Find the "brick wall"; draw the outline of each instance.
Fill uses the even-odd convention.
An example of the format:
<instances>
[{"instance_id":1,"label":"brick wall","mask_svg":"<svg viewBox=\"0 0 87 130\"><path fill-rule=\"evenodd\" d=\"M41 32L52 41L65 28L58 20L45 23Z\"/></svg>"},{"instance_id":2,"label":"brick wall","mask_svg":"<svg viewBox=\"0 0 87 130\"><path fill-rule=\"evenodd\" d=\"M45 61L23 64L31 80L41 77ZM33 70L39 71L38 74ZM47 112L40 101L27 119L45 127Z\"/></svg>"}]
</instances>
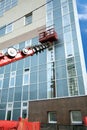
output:
<instances>
[{"instance_id":1,"label":"brick wall","mask_svg":"<svg viewBox=\"0 0 87 130\"><path fill-rule=\"evenodd\" d=\"M57 115L57 123L59 124L66 125L70 124L70 111L75 110L80 110L82 115L82 117L87 115L87 96L82 96L78 97L72 97L68 98L52 99L47 100L31 101L29 103L29 120L32 121L39 121L45 123L49 122L48 121L47 113L50 111L55 111Z\"/></svg>"}]
</instances>

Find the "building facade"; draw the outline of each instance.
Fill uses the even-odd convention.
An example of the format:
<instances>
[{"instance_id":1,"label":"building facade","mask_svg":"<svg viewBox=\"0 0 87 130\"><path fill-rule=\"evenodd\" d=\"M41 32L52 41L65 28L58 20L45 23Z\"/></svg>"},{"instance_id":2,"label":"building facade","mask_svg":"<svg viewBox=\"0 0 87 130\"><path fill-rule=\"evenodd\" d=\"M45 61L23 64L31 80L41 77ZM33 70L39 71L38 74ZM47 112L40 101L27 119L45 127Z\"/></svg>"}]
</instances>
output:
<instances>
[{"instance_id":1,"label":"building facade","mask_svg":"<svg viewBox=\"0 0 87 130\"><path fill-rule=\"evenodd\" d=\"M55 106L57 105L61 106L62 102L56 103L58 101L62 99L60 98L72 100L72 97L82 97L87 94L86 77L86 69L84 59L82 44L79 25L77 12L76 7L76 0L36 0L38 1L30 0L26 0L26 2L23 0L2 0L0 3L0 50L3 50L3 53L6 53L8 47L12 46L17 49L22 49L28 46L35 45L39 44L39 33L45 29L54 28L57 33L58 37L58 41L53 42L53 46L48 49L44 50L43 52L33 56L25 58L21 60L2 67L0 67L0 119L16 120L20 117L27 117L31 120L38 120L43 122L42 118L33 118L31 113L36 114L36 117L39 117L38 113L33 104L33 110L32 107L33 103L38 100L38 103L34 103L37 105L42 102L43 104L43 100L47 102L49 100L53 102L55 100ZM48 102L47 104L51 107L47 107L46 114L45 113L44 118L46 117L46 122L53 123L60 122L56 116L60 110L54 109L51 102L50 106ZM75 110L71 106L68 115L68 117L70 112L71 123L82 123L81 116L81 110L80 112L81 104L80 107ZM38 107L39 111L41 112L43 107ZM77 119L73 117L76 115Z\"/></svg>"}]
</instances>

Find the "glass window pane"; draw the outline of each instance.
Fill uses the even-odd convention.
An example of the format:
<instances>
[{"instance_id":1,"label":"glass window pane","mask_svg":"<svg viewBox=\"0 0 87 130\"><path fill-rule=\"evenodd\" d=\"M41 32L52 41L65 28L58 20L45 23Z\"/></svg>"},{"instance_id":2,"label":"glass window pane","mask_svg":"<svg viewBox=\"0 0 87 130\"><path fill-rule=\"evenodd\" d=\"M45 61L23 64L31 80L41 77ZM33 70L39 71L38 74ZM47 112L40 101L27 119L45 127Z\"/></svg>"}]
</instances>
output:
<instances>
[{"instance_id":1,"label":"glass window pane","mask_svg":"<svg viewBox=\"0 0 87 130\"><path fill-rule=\"evenodd\" d=\"M0 16L3 16L4 10L3 5L4 7L4 1L1 0L0 3Z\"/></svg>"},{"instance_id":2,"label":"glass window pane","mask_svg":"<svg viewBox=\"0 0 87 130\"><path fill-rule=\"evenodd\" d=\"M17 64L17 69L18 71L21 67L21 70L24 66L24 59L20 60L19 60Z\"/></svg>"},{"instance_id":3,"label":"glass window pane","mask_svg":"<svg viewBox=\"0 0 87 130\"><path fill-rule=\"evenodd\" d=\"M56 112L50 112L49 111L48 116L49 123L57 123L57 116Z\"/></svg>"},{"instance_id":4,"label":"glass window pane","mask_svg":"<svg viewBox=\"0 0 87 130\"><path fill-rule=\"evenodd\" d=\"M6 35L5 34L5 32L6 26L4 26L0 28L0 36Z\"/></svg>"},{"instance_id":5,"label":"glass window pane","mask_svg":"<svg viewBox=\"0 0 87 130\"><path fill-rule=\"evenodd\" d=\"M46 62L47 57L46 54L46 50L43 51L45 52L40 53L39 56L39 64L45 64Z\"/></svg>"},{"instance_id":6,"label":"glass window pane","mask_svg":"<svg viewBox=\"0 0 87 130\"><path fill-rule=\"evenodd\" d=\"M16 76L16 85L14 86L18 87L17 86L21 87L22 83L22 78L23 76L21 74L20 76Z\"/></svg>"},{"instance_id":7,"label":"glass window pane","mask_svg":"<svg viewBox=\"0 0 87 130\"><path fill-rule=\"evenodd\" d=\"M18 0L11 0L11 7L13 7L17 5Z\"/></svg>"},{"instance_id":8,"label":"glass window pane","mask_svg":"<svg viewBox=\"0 0 87 130\"><path fill-rule=\"evenodd\" d=\"M16 67L17 63L15 62L11 64L11 71L16 71Z\"/></svg>"},{"instance_id":9,"label":"glass window pane","mask_svg":"<svg viewBox=\"0 0 87 130\"><path fill-rule=\"evenodd\" d=\"M22 112L22 118L26 118L27 114L27 109L23 109Z\"/></svg>"},{"instance_id":10,"label":"glass window pane","mask_svg":"<svg viewBox=\"0 0 87 130\"><path fill-rule=\"evenodd\" d=\"M0 109L6 109L6 104L2 103L1 105L0 103Z\"/></svg>"},{"instance_id":11,"label":"glass window pane","mask_svg":"<svg viewBox=\"0 0 87 130\"><path fill-rule=\"evenodd\" d=\"M28 57L23 60L25 60L24 63L24 68L29 68L30 62L30 57Z\"/></svg>"},{"instance_id":12,"label":"glass window pane","mask_svg":"<svg viewBox=\"0 0 87 130\"><path fill-rule=\"evenodd\" d=\"M37 81L37 72L32 72L30 75L30 83L36 83Z\"/></svg>"},{"instance_id":13,"label":"glass window pane","mask_svg":"<svg viewBox=\"0 0 87 130\"><path fill-rule=\"evenodd\" d=\"M67 79L61 79L63 80L58 80L56 81L57 93L57 97L59 97L68 96L68 92L67 83Z\"/></svg>"},{"instance_id":14,"label":"glass window pane","mask_svg":"<svg viewBox=\"0 0 87 130\"><path fill-rule=\"evenodd\" d=\"M30 98L31 100L36 99L37 99L37 84L31 84L30 87Z\"/></svg>"},{"instance_id":15,"label":"glass window pane","mask_svg":"<svg viewBox=\"0 0 87 130\"><path fill-rule=\"evenodd\" d=\"M4 72L4 67L0 67L0 74L3 74Z\"/></svg>"},{"instance_id":16,"label":"glass window pane","mask_svg":"<svg viewBox=\"0 0 87 130\"><path fill-rule=\"evenodd\" d=\"M44 83L40 83L39 86L39 99L47 98L47 82L42 82Z\"/></svg>"},{"instance_id":17,"label":"glass window pane","mask_svg":"<svg viewBox=\"0 0 87 130\"><path fill-rule=\"evenodd\" d=\"M4 75L2 73L0 76L0 90L3 86L3 81Z\"/></svg>"},{"instance_id":18,"label":"glass window pane","mask_svg":"<svg viewBox=\"0 0 87 130\"><path fill-rule=\"evenodd\" d=\"M13 119L11 120L18 120L20 116L20 109L13 109Z\"/></svg>"},{"instance_id":19,"label":"glass window pane","mask_svg":"<svg viewBox=\"0 0 87 130\"><path fill-rule=\"evenodd\" d=\"M73 77L74 78L70 78L68 79L69 85L69 92L70 96L77 95L78 95L78 85L77 78Z\"/></svg>"},{"instance_id":20,"label":"glass window pane","mask_svg":"<svg viewBox=\"0 0 87 130\"><path fill-rule=\"evenodd\" d=\"M71 123L74 124L78 124L78 123L82 124L82 119L81 112L79 111L71 111Z\"/></svg>"},{"instance_id":21,"label":"glass window pane","mask_svg":"<svg viewBox=\"0 0 87 130\"><path fill-rule=\"evenodd\" d=\"M6 26L6 31L5 32L6 34L12 32L13 28L13 24L12 23Z\"/></svg>"},{"instance_id":22,"label":"glass window pane","mask_svg":"<svg viewBox=\"0 0 87 130\"><path fill-rule=\"evenodd\" d=\"M9 64L5 66L5 73L9 72L7 73L9 73L11 68L11 64Z\"/></svg>"},{"instance_id":23,"label":"glass window pane","mask_svg":"<svg viewBox=\"0 0 87 130\"><path fill-rule=\"evenodd\" d=\"M5 11L9 10L10 6L11 0L5 0L5 4L4 5Z\"/></svg>"},{"instance_id":24,"label":"glass window pane","mask_svg":"<svg viewBox=\"0 0 87 130\"><path fill-rule=\"evenodd\" d=\"M33 23L32 22L32 13L29 13L29 14L25 16L25 25Z\"/></svg>"},{"instance_id":25,"label":"glass window pane","mask_svg":"<svg viewBox=\"0 0 87 130\"><path fill-rule=\"evenodd\" d=\"M12 102L14 98L14 88L9 88L9 92L8 99L9 102Z\"/></svg>"},{"instance_id":26,"label":"glass window pane","mask_svg":"<svg viewBox=\"0 0 87 130\"><path fill-rule=\"evenodd\" d=\"M68 4L66 3L62 8L62 13L63 15L67 14L69 9L68 8Z\"/></svg>"},{"instance_id":27,"label":"glass window pane","mask_svg":"<svg viewBox=\"0 0 87 130\"><path fill-rule=\"evenodd\" d=\"M8 89L3 89L2 92L1 102L7 102L8 94Z\"/></svg>"},{"instance_id":28,"label":"glass window pane","mask_svg":"<svg viewBox=\"0 0 87 130\"><path fill-rule=\"evenodd\" d=\"M84 84L83 81L83 77L82 76L78 76L78 81L79 89L79 93L80 95L84 95L85 94L85 90L83 88Z\"/></svg>"},{"instance_id":29,"label":"glass window pane","mask_svg":"<svg viewBox=\"0 0 87 130\"><path fill-rule=\"evenodd\" d=\"M15 85L15 83L16 71L12 71L10 74L10 78L9 87L14 87Z\"/></svg>"},{"instance_id":30,"label":"glass window pane","mask_svg":"<svg viewBox=\"0 0 87 130\"><path fill-rule=\"evenodd\" d=\"M21 102L14 102L14 108L21 108Z\"/></svg>"},{"instance_id":31,"label":"glass window pane","mask_svg":"<svg viewBox=\"0 0 87 130\"><path fill-rule=\"evenodd\" d=\"M66 58L65 57L64 46L61 44L57 45L55 47L55 60L58 60Z\"/></svg>"},{"instance_id":32,"label":"glass window pane","mask_svg":"<svg viewBox=\"0 0 87 130\"><path fill-rule=\"evenodd\" d=\"M70 17L67 13L67 15L64 15L63 18L63 26L68 26L70 23Z\"/></svg>"},{"instance_id":33,"label":"glass window pane","mask_svg":"<svg viewBox=\"0 0 87 130\"><path fill-rule=\"evenodd\" d=\"M43 71L39 71L39 82L44 82L45 81L46 83L47 79L47 71L45 70L41 70Z\"/></svg>"},{"instance_id":34,"label":"glass window pane","mask_svg":"<svg viewBox=\"0 0 87 130\"><path fill-rule=\"evenodd\" d=\"M0 110L0 120L5 120L5 110Z\"/></svg>"},{"instance_id":35,"label":"glass window pane","mask_svg":"<svg viewBox=\"0 0 87 130\"><path fill-rule=\"evenodd\" d=\"M28 100L28 86L23 86L23 94L22 99L24 100Z\"/></svg>"},{"instance_id":36,"label":"glass window pane","mask_svg":"<svg viewBox=\"0 0 87 130\"><path fill-rule=\"evenodd\" d=\"M15 82L13 76L10 81L10 86L14 86Z\"/></svg>"},{"instance_id":37,"label":"glass window pane","mask_svg":"<svg viewBox=\"0 0 87 130\"><path fill-rule=\"evenodd\" d=\"M56 77L57 79L66 78L66 66L59 66L61 67L57 67L56 70Z\"/></svg>"},{"instance_id":38,"label":"glass window pane","mask_svg":"<svg viewBox=\"0 0 87 130\"><path fill-rule=\"evenodd\" d=\"M33 57L31 59L31 67L35 65L36 66L37 66L38 56L39 55L33 55Z\"/></svg>"},{"instance_id":39,"label":"glass window pane","mask_svg":"<svg viewBox=\"0 0 87 130\"><path fill-rule=\"evenodd\" d=\"M30 75L29 70L28 72L24 72L23 77L23 85L29 85L30 81L29 82L30 78L29 80Z\"/></svg>"},{"instance_id":40,"label":"glass window pane","mask_svg":"<svg viewBox=\"0 0 87 130\"><path fill-rule=\"evenodd\" d=\"M7 113L7 120L10 120L11 118L11 111L10 109Z\"/></svg>"},{"instance_id":41,"label":"glass window pane","mask_svg":"<svg viewBox=\"0 0 87 130\"><path fill-rule=\"evenodd\" d=\"M21 87L16 87L15 90L14 100L17 101L21 101L22 89Z\"/></svg>"}]
</instances>

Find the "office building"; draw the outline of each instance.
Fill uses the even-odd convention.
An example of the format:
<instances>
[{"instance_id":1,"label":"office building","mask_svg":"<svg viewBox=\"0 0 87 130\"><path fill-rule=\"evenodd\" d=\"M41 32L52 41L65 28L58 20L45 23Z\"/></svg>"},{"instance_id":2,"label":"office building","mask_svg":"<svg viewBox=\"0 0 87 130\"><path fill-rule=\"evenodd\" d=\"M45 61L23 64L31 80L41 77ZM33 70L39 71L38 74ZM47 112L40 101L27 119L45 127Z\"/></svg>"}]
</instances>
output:
<instances>
[{"instance_id":1,"label":"office building","mask_svg":"<svg viewBox=\"0 0 87 130\"><path fill-rule=\"evenodd\" d=\"M6 53L8 47L13 47L19 50L25 48L29 46L41 44L39 42L39 33L46 31L49 29L54 28L58 36L58 40L53 42L53 46L47 49L42 52L7 65L0 67L0 119L16 120L20 117L28 117L32 122L37 120L41 122L50 123L68 124L71 123L82 123L82 116L85 116L87 114L86 109L86 103L85 105L87 91L86 80L86 69L84 59L83 50L78 19L77 9L76 4L76 0L26 0L27 1L21 0L1 0L0 3L0 50L3 50L3 53Z\"/></svg>"}]
</instances>

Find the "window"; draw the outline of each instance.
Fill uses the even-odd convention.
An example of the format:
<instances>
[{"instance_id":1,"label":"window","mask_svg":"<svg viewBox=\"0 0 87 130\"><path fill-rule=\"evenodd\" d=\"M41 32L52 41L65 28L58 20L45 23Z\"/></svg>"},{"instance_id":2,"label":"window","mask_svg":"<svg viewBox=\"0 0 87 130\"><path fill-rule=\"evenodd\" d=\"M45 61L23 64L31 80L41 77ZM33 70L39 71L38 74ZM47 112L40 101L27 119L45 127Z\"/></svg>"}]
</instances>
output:
<instances>
[{"instance_id":1,"label":"window","mask_svg":"<svg viewBox=\"0 0 87 130\"><path fill-rule=\"evenodd\" d=\"M4 15L3 14L3 13L17 5L18 0L0 0L0 16Z\"/></svg>"},{"instance_id":2,"label":"window","mask_svg":"<svg viewBox=\"0 0 87 130\"><path fill-rule=\"evenodd\" d=\"M50 66L51 65L49 69L48 67L48 77L47 77L49 82L47 84L48 87L47 88L48 92L47 90L48 94L48 98L52 98L56 96L55 89L55 75L54 62L51 62Z\"/></svg>"},{"instance_id":3,"label":"window","mask_svg":"<svg viewBox=\"0 0 87 130\"><path fill-rule=\"evenodd\" d=\"M29 82L30 78L29 80L30 76L30 72L29 69L25 69L23 76L23 85L29 85L29 83L30 81Z\"/></svg>"},{"instance_id":4,"label":"window","mask_svg":"<svg viewBox=\"0 0 87 130\"><path fill-rule=\"evenodd\" d=\"M2 27L0 27L0 36L2 36L9 33L13 31L13 24L11 23L12 24L5 25Z\"/></svg>"},{"instance_id":5,"label":"window","mask_svg":"<svg viewBox=\"0 0 87 130\"><path fill-rule=\"evenodd\" d=\"M66 4L67 2L67 0L61 0L61 2L62 6Z\"/></svg>"},{"instance_id":6,"label":"window","mask_svg":"<svg viewBox=\"0 0 87 130\"><path fill-rule=\"evenodd\" d=\"M57 123L57 116L56 112L48 112L48 123Z\"/></svg>"},{"instance_id":7,"label":"window","mask_svg":"<svg viewBox=\"0 0 87 130\"><path fill-rule=\"evenodd\" d=\"M48 27L53 25L53 1L49 2L48 3L46 9L47 9L46 20L46 26Z\"/></svg>"},{"instance_id":8,"label":"window","mask_svg":"<svg viewBox=\"0 0 87 130\"><path fill-rule=\"evenodd\" d=\"M73 46L72 39L72 35L70 31L65 33L64 34L64 39L65 45L66 57L73 56L74 55Z\"/></svg>"},{"instance_id":9,"label":"window","mask_svg":"<svg viewBox=\"0 0 87 130\"><path fill-rule=\"evenodd\" d=\"M77 95L78 95L78 85L77 78L70 78L68 79L69 83L69 92L70 96Z\"/></svg>"},{"instance_id":10,"label":"window","mask_svg":"<svg viewBox=\"0 0 87 130\"><path fill-rule=\"evenodd\" d=\"M5 34L5 32L6 26L2 26L4 27L0 27L0 36L6 35Z\"/></svg>"},{"instance_id":11,"label":"window","mask_svg":"<svg viewBox=\"0 0 87 130\"><path fill-rule=\"evenodd\" d=\"M11 110L8 110L7 115L7 120L11 120Z\"/></svg>"},{"instance_id":12,"label":"window","mask_svg":"<svg viewBox=\"0 0 87 130\"><path fill-rule=\"evenodd\" d=\"M13 103L8 103L7 106L6 116L6 120L11 120L12 119L12 115Z\"/></svg>"},{"instance_id":13,"label":"window","mask_svg":"<svg viewBox=\"0 0 87 130\"><path fill-rule=\"evenodd\" d=\"M4 2L2 1L0 1L0 16L3 16L4 9L3 8Z\"/></svg>"},{"instance_id":14,"label":"window","mask_svg":"<svg viewBox=\"0 0 87 130\"><path fill-rule=\"evenodd\" d=\"M10 80L9 87L14 87L15 85L16 72L14 71L12 72L11 72L10 76Z\"/></svg>"},{"instance_id":15,"label":"window","mask_svg":"<svg viewBox=\"0 0 87 130\"><path fill-rule=\"evenodd\" d=\"M77 95L78 95L78 81L76 75L76 71L75 67L74 58L72 57L68 58L67 59L67 66L68 78L69 92L70 96Z\"/></svg>"},{"instance_id":16,"label":"window","mask_svg":"<svg viewBox=\"0 0 87 130\"><path fill-rule=\"evenodd\" d=\"M54 51L54 47L51 47L47 52L47 64L48 62L47 67L47 82L48 80L47 85L47 96L48 98L52 98L56 96L55 89L56 89L55 86L56 88L55 83L55 66L54 62L55 60Z\"/></svg>"},{"instance_id":17,"label":"window","mask_svg":"<svg viewBox=\"0 0 87 130\"><path fill-rule=\"evenodd\" d=\"M32 22L32 13L30 13L26 15L25 18L25 25L31 24Z\"/></svg>"},{"instance_id":18,"label":"window","mask_svg":"<svg viewBox=\"0 0 87 130\"><path fill-rule=\"evenodd\" d=\"M8 24L6 27L5 34L12 32L12 30L13 24L11 23L12 24Z\"/></svg>"},{"instance_id":19,"label":"window","mask_svg":"<svg viewBox=\"0 0 87 130\"><path fill-rule=\"evenodd\" d=\"M21 114L22 118L24 118L28 117L28 102L22 102L21 106L22 105L21 109L22 107Z\"/></svg>"},{"instance_id":20,"label":"window","mask_svg":"<svg viewBox=\"0 0 87 130\"><path fill-rule=\"evenodd\" d=\"M71 120L71 124L82 124L82 119L81 112L79 111L71 111L70 114Z\"/></svg>"},{"instance_id":21,"label":"window","mask_svg":"<svg viewBox=\"0 0 87 130\"><path fill-rule=\"evenodd\" d=\"M11 7L13 7L17 5L18 1L19 0L11 0Z\"/></svg>"},{"instance_id":22,"label":"window","mask_svg":"<svg viewBox=\"0 0 87 130\"><path fill-rule=\"evenodd\" d=\"M70 25L70 18L69 14L65 15L63 17L63 27Z\"/></svg>"},{"instance_id":23,"label":"window","mask_svg":"<svg viewBox=\"0 0 87 130\"><path fill-rule=\"evenodd\" d=\"M67 3L66 2L63 6L62 4L62 15L64 15L68 13L69 12L69 8Z\"/></svg>"},{"instance_id":24,"label":"window","mask_svg":"<svg viewBox=\"0 0 87 130\"><path fill-rule=\"evenodd\" d=\"M6 11L10 9L11 4L11 0L5 0L5 5L4 3L5 11Z\"/></svg>"},{"instance_id":25,"label":"window","mask_svg":"<svg viewBox=\"0 0 87 130\"><path fill-rule=\"evenodd\" d=\"M0 88L1 90L3 85L3 81L4 75L3 74L0 74Z\"/></svg>"}]
</instances>

